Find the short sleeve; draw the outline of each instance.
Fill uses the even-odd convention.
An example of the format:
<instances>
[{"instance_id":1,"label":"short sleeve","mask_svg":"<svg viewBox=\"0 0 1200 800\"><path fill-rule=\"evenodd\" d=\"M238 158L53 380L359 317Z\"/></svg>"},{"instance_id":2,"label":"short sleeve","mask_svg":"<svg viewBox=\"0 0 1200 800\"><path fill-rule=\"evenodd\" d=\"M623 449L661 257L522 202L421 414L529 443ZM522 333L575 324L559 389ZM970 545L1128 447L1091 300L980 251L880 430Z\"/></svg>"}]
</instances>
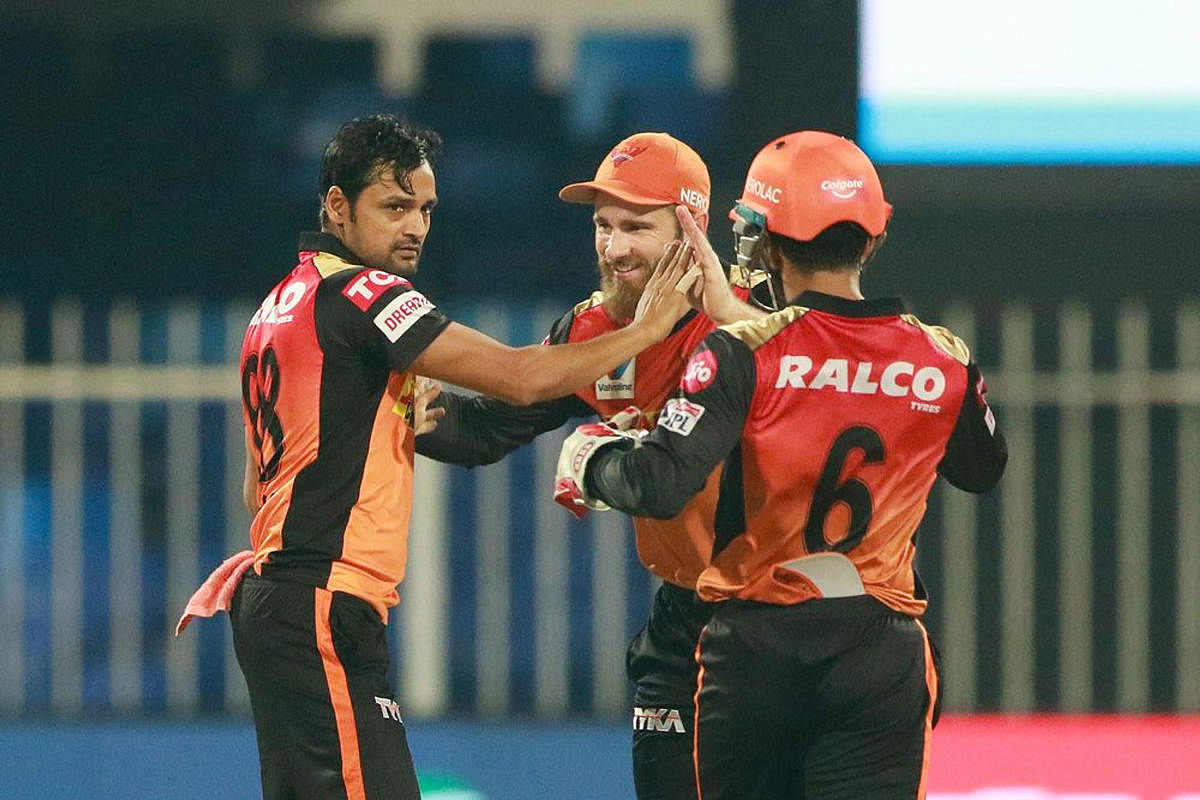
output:
<instances>
[{"instance_id":1,"label":"short sleeve","mask_svg":"<svg viewBox=\"0 0 1200 800\"><path fill-rule=\"evenodd\" d=\"M451 322L428 298L402 277L376 269L346 270L327 278L318 290L315 307L317 333L324 351L331 354L339 351L360 352L369 360L384 364L393 371L404 371Z\"/></svg>"}]
</instances>

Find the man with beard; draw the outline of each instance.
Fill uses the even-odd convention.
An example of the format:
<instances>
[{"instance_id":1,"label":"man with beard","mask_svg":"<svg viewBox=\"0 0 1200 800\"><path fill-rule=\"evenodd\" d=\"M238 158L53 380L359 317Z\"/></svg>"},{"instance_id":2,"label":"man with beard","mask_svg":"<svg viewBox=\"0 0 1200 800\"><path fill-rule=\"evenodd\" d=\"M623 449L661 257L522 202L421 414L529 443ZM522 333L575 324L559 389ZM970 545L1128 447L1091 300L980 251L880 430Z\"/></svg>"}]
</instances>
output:
<instances>
[{"instance_id":1,"label":"man with beard","mask_svg":"<svg viewBox=\"0 0 1200 800\"><path fill-rule=\"evenodd\" d=\"M692 148L665 133L637 133L618 143L602 161L593 180L565 186L558 195L568 203L591 204L601 288L562 316L552 327L545 343L555 345L583 342L628 325L656 262L684 236L676 208L699 226L683 248L704 247L705 278L723 281L716 257L699 232L707 226L710 191L708 169ZM695 598L696 579L712 553L719 469L709 479L707 488L670 520L634 518L639 558L662 581L648 621L629 648L626 671L636 687L633 712L633 766L638 798L696 798L691 736L696 672L692 651L711 608ZM540 434L560 427L571 417L599 415L604 420L621 413L621 425L650 430L664 404L677 387L691 352L717 324L734 320L723 315L747 316L755 312L733 298L747 298L748 286L735 284L732 294L722 285L701 295L708 316L693 311L680 320L669 336L576 393L548 402L519 407L485 397L470 398L446 392L440 401L446 413L433 431L417 438L417 452L438 460L468 466L492 463Z\"/></svg>"},{"instance_id":2,"label":"man with beard","mask_svg":"<svg viewBox=\"0 0 1200 800\"><path fill-rule=\"evenodd\" d=\"M892 210L871 160L849 139L819 131L799 131L770 141L752 161L741 197L731 211L740 260L763 267L783 304L764 318L723 326L704 339L653 431L643 437L599 424L583 425L566 439L558 465L556 490L589 507L669 519L704 492L715 466L723 464L715 548L697 583L698 596L716 605L694 651L699 666L694 727L696 782L704 800L776 800L780 798L901 800L924 799L932 730L938 718L937 654L920 620L929 602L915 568L917 534L934 481L940 476L959 489L979 493L992 488L1004 472L1008 450L986 398L986 384L965 343L947 329L919 321L898 298L865 298L860 274L885 240Z\"/></svg>"}]
</instances>

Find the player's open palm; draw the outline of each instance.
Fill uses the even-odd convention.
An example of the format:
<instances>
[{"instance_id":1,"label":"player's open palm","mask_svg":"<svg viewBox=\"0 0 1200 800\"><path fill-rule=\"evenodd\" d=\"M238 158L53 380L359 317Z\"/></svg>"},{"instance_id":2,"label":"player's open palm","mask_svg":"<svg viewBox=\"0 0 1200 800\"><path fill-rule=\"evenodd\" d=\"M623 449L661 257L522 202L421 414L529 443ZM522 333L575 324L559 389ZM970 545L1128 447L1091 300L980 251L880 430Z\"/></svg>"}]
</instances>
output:
<instances>
[{"instance_id":1,"label":"player's open palm","mask_svg":"<svg viewBox=\"0 0 1200 800\"><path fill-rule=\"evenodd\" d=\"M671 242L665 249L642 293L634 317L634 323L647 326L656 333L656 338L660 340L668 336L675 324L690 308L685 291L676 290L691 261L692 249L689 243Z\"/></svg>"},{"instance_id":2,"label":"player's open palm","mask_svg":"<svg viewBox=\"0 0 1200 800\"><path fill-rule=\"evenodd\" d=\"M676 206L676 215L681 225L685 241L692 247L700 276L692 281L688 290L688 297L693 307L718 322L727 320L731 313L730 309L736 304L736 299L731 289L717 254L705 234L699 227L689 211L684 206Z\"/></svg>"},{"instance_id":3,"label":"player's open palm","mask_svg":"<svg viewBox=\"0 0 1200 800\"><path fill-rule=\"evenodd\" d=\"M445 416L446 409L442 407L431 407L430 405L440 394L442 387L442 383L423 376L417 376L413 407L413 424L415 435L427 433L435 429L439 420Z\"/></svg>"}]
</instances>

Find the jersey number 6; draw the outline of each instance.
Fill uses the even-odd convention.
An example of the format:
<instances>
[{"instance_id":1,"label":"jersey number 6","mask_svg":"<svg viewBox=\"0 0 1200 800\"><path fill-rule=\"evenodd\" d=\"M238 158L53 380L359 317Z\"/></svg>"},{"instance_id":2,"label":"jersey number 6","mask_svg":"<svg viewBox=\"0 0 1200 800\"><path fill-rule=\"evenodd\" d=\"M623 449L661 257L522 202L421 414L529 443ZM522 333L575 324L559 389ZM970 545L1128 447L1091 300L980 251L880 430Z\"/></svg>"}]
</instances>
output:
<instances>
[{"instance_id":1,"label":"jersey number 6","mask_svg":"<svg viewBox=\"0 0 1200 800\"><path fill-rule=\"evenodd\" d=\"M873 514L873 501L868 487L864 482L852 477L839 484L844 465L852 450L862 450L864 464L883 462L885 453L883 441L875 430L861 425L845 429L833 443L816 487L805 527L805 545L809 554L832 550L846 554L859 544L865 536ZM846 536L835 543L827 542L824 532L826 518L838 502L844 503L851 513Z\"/></svg>"}]
</instances>

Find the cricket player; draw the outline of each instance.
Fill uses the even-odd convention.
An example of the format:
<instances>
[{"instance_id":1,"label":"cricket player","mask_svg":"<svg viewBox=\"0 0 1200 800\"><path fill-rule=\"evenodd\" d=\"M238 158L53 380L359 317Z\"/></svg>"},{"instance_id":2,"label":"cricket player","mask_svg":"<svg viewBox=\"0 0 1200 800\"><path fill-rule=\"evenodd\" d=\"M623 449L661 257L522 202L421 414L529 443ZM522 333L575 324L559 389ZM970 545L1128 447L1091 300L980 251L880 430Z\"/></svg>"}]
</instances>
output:
<instances>
[{"instance_id":1,"label":"cricket player","mask_svg":"<svg viewBox=\"0 0 1200 800\"><path fill-rule=\"evenodd\" d=\"M852 141L820 131L801 131L772 140L752 161L741 197L732 212L741 259L764 268L785 305L761 319L726 325L711 333L692 355L676 395L668 400L649 435L602 424L583 425L565 441L555 486L576 503L662 519L672 518L708 488L714 469L721 468L713 556L696 581L700 599L716 605L695 649L698 672L693 736L695 776L703 800L923 798L931 732L936 716L938 681L931 644L920 618L928 603L914 568L915 535L937 475L965 491L983 492L999 481L1008 453L967 345L945 328L924 324L897 299L866 299L859 288L861 271L883 242L891 212L874 166Z\"/></svg>"},{"instance_id":2,"label":"cricket player","mask_svg":"<svg viewBox=\"0 0 1200 800\"><path fill-rule=\"evenodd\" d=\"M674 287L683 274L687 254L682 247L646 270L647 285L626 326L565 347L508 347L446 317L412 284L438 199L433 163L441 142L436 133L377 114L343 124L325 150L321 168L321 231L301 235L295 268L269 292L248 325L240 360L247 455L244 494L254 517L250 532L252 561L233 591L231 614L237 658L247 681L257 733L265 798L417 798L419 793L400 708L388 693L385 627L405 571L414 450L414 406L418 373L521 404L561 397L585 386L672 333L689 303Z\"/></svg>"},{"instance_id":3,"label":"cricket player","mask_svg":"<svg viewBox=\"0 0 1200 800\"><path fill-rule=\"evenodd\" d=\"M558 193L563 201L590 205L601 288L566 312L552 327L545 343L556 346L590 340L627 326L647 284L653 266L680 238L703 249L705 269L692 296L708 313L690 312L666 338L580 389L553 400L519 407L490 398L443 394L441 402L446 414L431 433L417 437L417 451L438 460L469 466L492 463L514 449L576 417L622 415L624 425L648 430L679 383L691 352L714 328L714 323L758 314L745 303L752 279L735 276L733 289L701 231L708 223L710 180L706 164L689 146L665 133L634 133L614 146L601 162L592 180L568 185ZM693 655L698 636L712 608L695 596L695 584L712 553L720 469L709 475L702 490L669 519L634 518L637 548L642 564L662 580L647 623L630 645L626 663L628 676L636 687L632 711L634 784L639 798L696 798L691 739L696 671ZM694 233L694 238L684 237L684 222Z\"/></svg>"}]
</instances>

